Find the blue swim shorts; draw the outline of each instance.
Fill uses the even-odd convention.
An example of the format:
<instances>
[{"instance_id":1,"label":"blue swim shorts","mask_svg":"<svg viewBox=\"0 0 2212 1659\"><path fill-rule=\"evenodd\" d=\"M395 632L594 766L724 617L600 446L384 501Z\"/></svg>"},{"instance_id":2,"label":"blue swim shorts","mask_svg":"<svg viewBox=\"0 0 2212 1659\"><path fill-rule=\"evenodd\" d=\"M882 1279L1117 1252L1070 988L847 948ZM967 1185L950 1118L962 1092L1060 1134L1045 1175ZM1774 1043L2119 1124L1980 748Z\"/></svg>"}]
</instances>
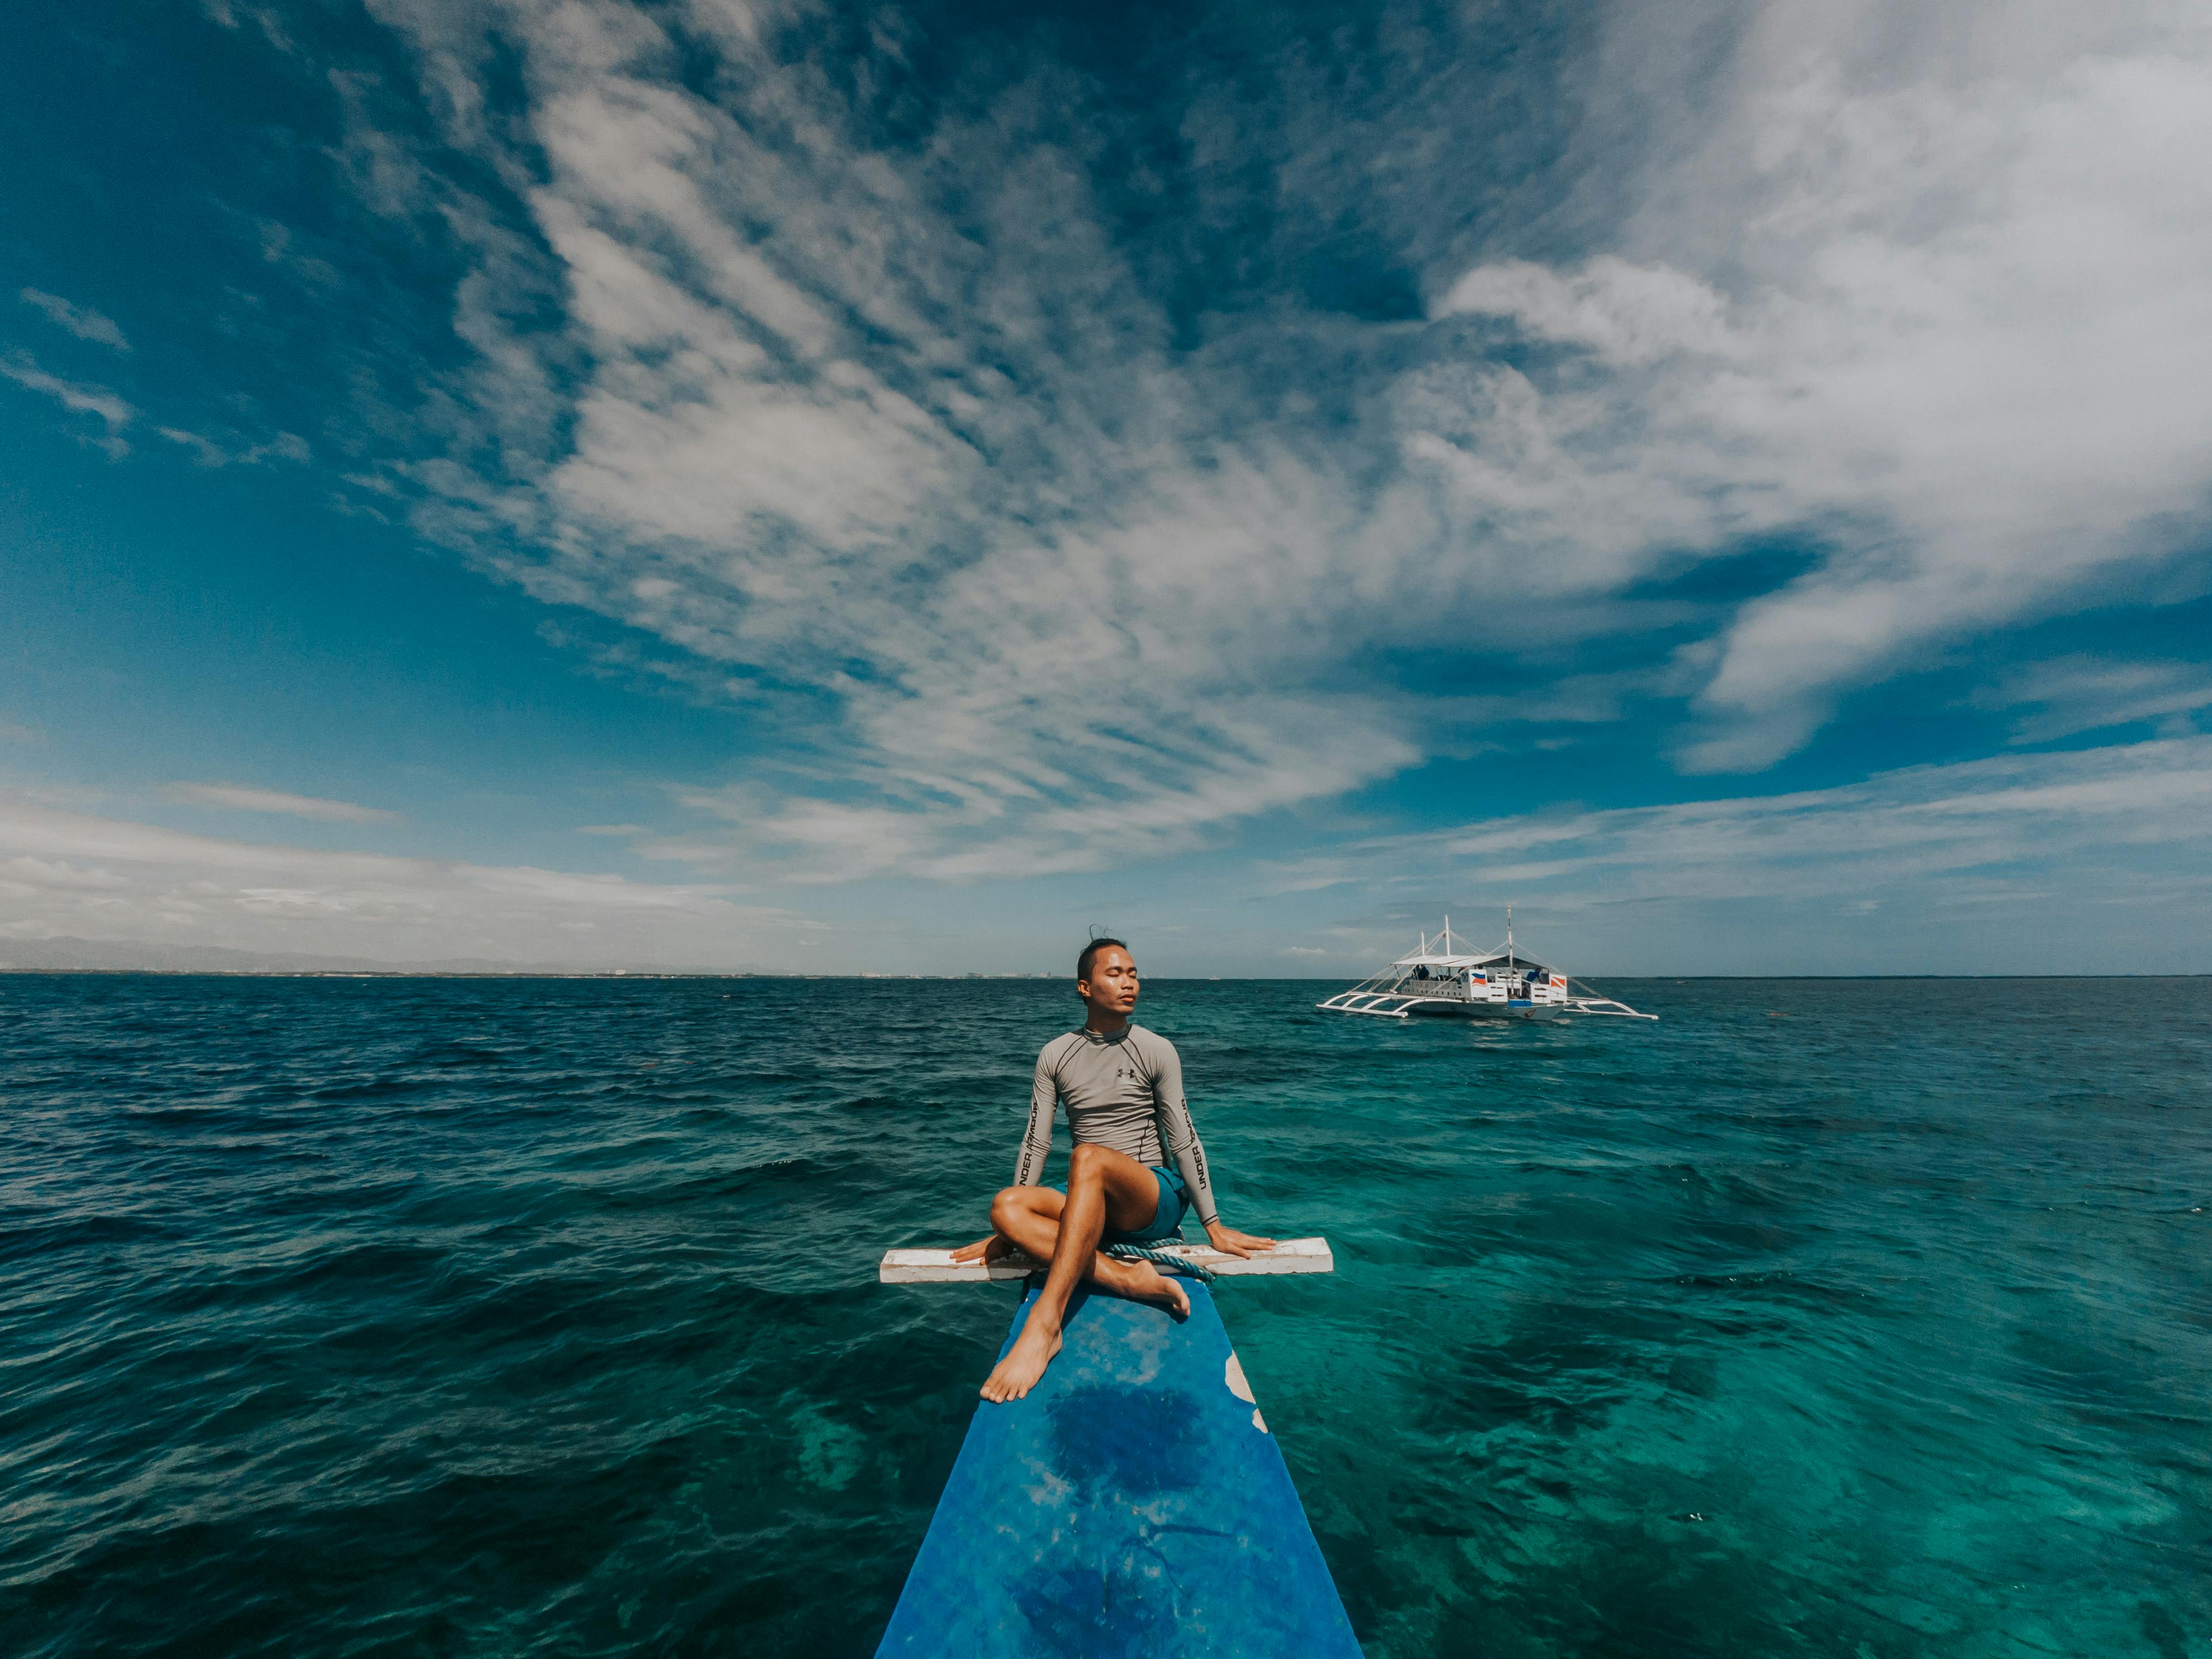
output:
<instances>
[{"instance_id":1,"label":"blue swim shorts","mask_svg":"<svg viewBox=\"0 0 2212 1659\"><path fill-rule=\"evenodd\" d=\"M1188 1192L1182 1176L1171 1169L1149 1165L1159 1188L1156 1213L1149 1224L1139 1230L1126 1232L1108 1228L1102 1243L1152 1243L1179 1235L1180 1225L1188 1206Z\"/></svg>"},{"instance_id":2,"label":"blue swim shorts","mask_svg":"<svg viewBox=\"0 0 2212 1659\"><path fill-rule=\"evenodd\" d=\"M1108 1228L1102 1236L1102 1244L1123 1243L1148 1244L1179 1236L1181 1224L1188 1208L1188 1198L1184 1181L1176 1170L1160 1166L1146 1166L1155 1176L1159 1192L1154 1217L1146 1227L1131 1232ZM1055 1184L1049 1188L1065 1195L1065 1188Z\"/></svg>"}]
</instances>

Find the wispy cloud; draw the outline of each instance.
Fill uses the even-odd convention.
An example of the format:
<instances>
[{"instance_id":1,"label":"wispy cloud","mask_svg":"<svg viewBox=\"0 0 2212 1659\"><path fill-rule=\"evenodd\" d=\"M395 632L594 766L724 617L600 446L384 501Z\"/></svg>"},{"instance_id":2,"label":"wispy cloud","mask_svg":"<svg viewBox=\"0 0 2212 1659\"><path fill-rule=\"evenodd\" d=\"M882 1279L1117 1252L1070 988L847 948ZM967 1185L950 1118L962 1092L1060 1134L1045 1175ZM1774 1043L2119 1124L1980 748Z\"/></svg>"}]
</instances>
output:
<instances>
[{"instance_id":1,"label":"wispy cloud","mask_svg":"<svg viewBox=\"0 0 2212 1659\"><path fill-rule=\"evenodd\" d=\"M422 397L435 439L382 469L424 527L543 599L607 618L635 660L750 703L779 758L687 798L699 823L640 850L709 867L775 857L803 879L906 873L949 880L1087 869L1206 844L1234 822L1336 798L1441 751L1468 752L1515 722L1693 715L1677 746L1692 769L1759 769L1805 739L1845 690L2172 554L2212 489L2195 389L2212 379L2212 214L2203 213L2212 49L2150 3L2001 27L1993 2L1936 21L1898 0L1805 9L1729 1L1607 11L1528 107L1582 112L1558 167L1478 202L1479 158L1516 130L1468 126L1474 24L1400 17L1348 79L1318 85L1295 33L1253 40L1245 87L1164 76L1159 109L1133 118L1075 60L1024 46L922 88L893 21L830 64L835 17L809 7L374 3L411 46L438 140L410 137L364 81L343 88L349 178L371 211L450 237L470 263L452 321L475 358ZM1642 588L1764 538L1806 550L1778 586L1694 603L1647 600ZM1332 301L1315 267L1340 234L1397 301ZM1604 652L1630 665L1570 713L1558 690ZM514 186L501 195L440 160L459 152Z\"/></svg>"},{"instance_id":2,"label":"wispy cloud","mask_svg":"<svg viewBox=\"0 0 2212 1659\"><path fill-rule=\"evenodd\" d=\"M897 871L946 878L1082 868L1195 844L1226 821L1356 787L1419 757L1403 699L1301 684L1327 657L1332 575L1355 592L1362 550L1388 543L1307 459L1223 441L1222 410L1170 362L1167 320L1128 268L1082 158L1050 137L1052 96L1085 89L1020 83L947 122L933 159L873 149L834 85L704 5L679 19L755 89L742 109L686 89L673 76L674 27L617 5L581 9L556 30L520 14L507 22L532 61L532 133L551 169L529 210L560 265L569 322L558 352L592 368L538 424L568 442L522 485L418 469L438 502L431 519L543 598L599 611L703 659L743 665L816 735L804 769L694 798L732 849L787 856L797 874L839 878ZM486 414L557 395L546 343L472 313L471 337L496 341L469 397ZM443 82L481 72L444 21L404 14ZM649 850L696 854L693 836Z\"/></svg>"},{"instance_id":3,"label":"wispy cloud","mask_svg":"<svg viewBox=\"0 0 2212 1659\"><path fill-rule=\"evenodd\" d=\"M2028 973L2206 971L2212 963L2212 738L2197 737L2061 753L2017 753L1952 765L1898 769L1851 787L1763 796L1731 795L1656 806L1504 815L1433 832L1346 842L1255 872L1270 910L1330 902L1334 955L1351 963L1385 962L1449 914L1455 932L1487 945L1502 937L1509 903L1523 947L1577 971L1658 973Z\"/></svg>"},{"instance_id":4,"label":"wispy cloud","mask_svg":"<svg viewBox=\"0 0 2212 1659\"><path fill-rule=\"evenodd\" d=\"M311 458L310 446L295 434L280 432L267 440L230 447L204 434L165 425L156 429L160 437L190 450L200 465L216 469L233 465L257 465L277 459L302 464Z\"/></svg>"},{"instance_id":5,"label":"wispy cloud","mask_svg":"<svg viewBox=\"0 0 2212 1659\"><path fill-rule=\"evenodd\" d=\"M120 434L136 419L137 411L120 397L102 386L68 380L43 371L27 354L17 353L0 361L0 374L27 389L51 397L73 413L97 416L104 427L101 435L87 440L117 460L129 453L129 446Z\"/></svg>"},{"instance_id":6,"label":"wispy cloud","mask_svg":"<svg viewBox=\"0 0 2212 1659\"><path fill-rule=\"evenodd\" d=\"M64 297L24 287L18 295L22 302L40 311L56 325L76 337L107 346L124 353L132 349L118 324L97 310L75 305Z\"/></svg>"},{"instance_id":7,"label":"wispy cloud","mask_svg":"<svg viewBox=\"0 0 2212 1659\"><path fill-rule=\"evenodd\" d=\"M183 804L227 811L275 814L320 822L362 823L398 822L403 815L392 811L249 787L206 783L173 782L162 787L165 798Z\"/></svg>"},{"instance_id":8,"label":"wispy cloud","mask_svg":"<svg viewBox=\"0 0 2212 1659\"><path fill-rule=\"evenodd\" d=\"M200 836L49 807L0 793L0 892L9 915L0 939L76 938L149 944L185 942L263 951L329 953L397 962L471 957L518 961L656 962L713 967L742 966L778 952L793 931L813 925L787 911L737 905L717 886L642 884L605 876L291 848Z\"/></svg>"},{"instance_id":9,"label":"wispy cloud","mask_svg":"<svg viewBox=\"0 0 2212 1659\"><path fill-rule=\"evenodd\" d=\"M292 51L294 44L275 8L260 5L234 5L230 0L200 0L200 10L212 21L227 29L240 29L245 21L252 21L271 46L281 52Z\"/></svg>"},{"instance_id":10,"label":"wispy cloud","mask_svg":"<svg viewBox=\"0 0 2212 1659\"><path fill-rule=\"evenodd\" d=\"M1409 879L1449 878L1458 887L1584 903L1661 899L1741 899L1853 896L1878 899L1948 881L1952 896L1985 896L1993 884L2047 885L2060 870L2079 887L2119 872L2149 877L2152 848L2191 854L2158 878L2200 895L2212 888L2202 855L2212 850L2212 738L2192 738L2059 754L2008 755L1965 763L1897 769L1849 787L1598 811L1516 816L1473 823L1452 830L1366 842L1337 866L1340 878L1398 862Z\"/></svg>"},{"instance_id":11,"label":"wispy cloud","mask_svg":"<svg viewBox=\"0 0 2212 1659\"><path fill-rule=\"evenodd\" d=\"M73 413L94 415L104 423L104 435L91 441L118 460L130 453L122 432L141 418L141 411L113 391L99 385L73 381L45 371L29 355L18 352L0 362L0 374L54 399ZM217 468L235 465L255 465L278 460L301 464L312 458L309 445L295 434L278 430L257 438L216 437L177 425L161 424L153 428L162 440L188 450L201 465ZM112 319L53 295L27 288L21 290L20 298L76 337L129 353L131 346Z\"/></svg>"},{"instance_id":12,"label":"wispy cloud","mask_svg":"<svg viewBox=\"0 0 2212 1659\"><path fill-rule=\"evenodd\" d=\"M2039 708L2042 712L2021 716L2012 726L2011 740L2021 744L2051 742L2081 732L2146 721L2178 722L2185 732L2191 725L2185 717L2212 707L2212 667L2198 663L2076 656L2038 662L2014 672L2000 684L1976 696L1975 704L1986 708Z\"/></svg>"},{"instance_id":13,"label":"wispy cloud","mask_svg":"<svg viewBox=\"0 0 2212 1659\"><path fill-rule=\"evenodd\" d=\"M1913 662L1932 646L2046 610L2105 574L2178 552L2212 494L2212 450L2195 415L2212 367L2212 52L2202 27L2161 4L2034 15L1984 4L1935 13L1885 0L1808 8L1726 3L1618 12L1593 91L1626 122L1648 121L1619 251L1561 270L1501 261L1461 276L1438 309L1500 320L1555 355L1528 373L1487 366L1456 385L1460 425L1414 441L1469 506L1529 536L1636 564L1788 526L1816 533L1825 555L1812 571L1750 604L1692 655L1712 726L1686 753L1695 769L1756 769L1795 746L1826 717L1838 690ZM1711 27L1733 42L1719 69L1697 72L1680 52Z\"/></svg>"}]
</instances>

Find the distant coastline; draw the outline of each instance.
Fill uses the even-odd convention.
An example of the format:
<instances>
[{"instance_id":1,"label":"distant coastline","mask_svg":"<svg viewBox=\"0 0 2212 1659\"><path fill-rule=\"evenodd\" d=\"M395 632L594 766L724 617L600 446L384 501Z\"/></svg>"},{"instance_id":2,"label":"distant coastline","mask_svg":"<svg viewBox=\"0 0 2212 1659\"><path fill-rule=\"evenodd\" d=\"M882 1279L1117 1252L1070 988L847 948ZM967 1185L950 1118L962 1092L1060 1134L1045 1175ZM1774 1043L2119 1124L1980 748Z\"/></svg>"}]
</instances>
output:
<instances>
[{"instance_id":1,"label":"distant coastline","mask_svg":"<svg viewBox=\"0 0 2212 1659\"><path fill-rule=\"evenodd\" d=\"M1070 973L1017 972L915 975L889 973L827 974L747 968L722 968L647 962L605 965L555 962L510 962L481 958L449 958L401 963L317 953L260 952L214 945L149 945L140 943L58 938L43 940L0 940L0 974L152 974L187 976L296 977L646 979L821 978L1043 979L1070 977Z\"/></svg>"},{"instance_id":2,"label":"distant coastline","mask_svg":"<svg viewBox=\"0 0 2212 1659\"><path fill-rule=\"evenodd\" d=\"M66 967L26 965L0 962L0 975L139 976L353 979L623 979L648 981L732 979L893 981L1039 981L1070 979L1068 974L973 972L940 975L869 972L846 974L789 971L657 969L569 969L534 966L459 969L403 966L370 968L228 968L138 966Z\"/></svg>"},{"instance_id":3,"label":"distant coastline","mask_svg":"<svg viewBox=\"0 0 2212 1659\"><path fill-rule=\"evenodd\" d=\"M435 966L432 965L320 966L47 965L0 960L0 978L46 976L359 980L615 980L649 981L707 980L768 980L783 981L1065 981L1073 976L1066 973L1024 972L902 973L810 973L793 970L653 968L588 969L540 965ZM2163 981L2212 978L2212 973L1968 974L1601 974L1600 979L1627 984L1753 983L1838 983L1858 981ZM1309 984L1340 983L1342 975L1155 975L1151 983L1273 982Z\"/></svg>"}]
</instances>

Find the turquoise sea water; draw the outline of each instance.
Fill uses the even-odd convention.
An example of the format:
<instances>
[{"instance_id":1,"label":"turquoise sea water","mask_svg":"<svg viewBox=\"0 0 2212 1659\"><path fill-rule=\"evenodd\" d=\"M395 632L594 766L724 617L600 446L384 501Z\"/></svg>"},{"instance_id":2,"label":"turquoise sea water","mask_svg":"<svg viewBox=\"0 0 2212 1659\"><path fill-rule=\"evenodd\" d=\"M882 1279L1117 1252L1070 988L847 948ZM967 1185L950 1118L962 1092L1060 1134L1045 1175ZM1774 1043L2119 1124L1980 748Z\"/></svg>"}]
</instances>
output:
<instances>
[{"instance_id":1,"label":"turquoise sea water","mask_svg":"<svg viewBox=\"0 0 2212 1659\"><path fill-rule=\"evenodd\" d=\"M868 1654L890 1611L1012 1305L1013 1289L877 1286L883 1248L966 1238L1014 1160L1034 1050L1076 1011L1066 982L386 981L0 976L0 1650L14 1656ZM1617 982L1661 1023L1388 1024L1314 1014L1315 984L1151 982L1139 1018L1177 1042L1231 1223L1335 1243L1333 1278L1224 1285L1223 1312L1370 1656L2205 1656L2212 1633L2212 981Z\"/></svg>"}]
</instances>

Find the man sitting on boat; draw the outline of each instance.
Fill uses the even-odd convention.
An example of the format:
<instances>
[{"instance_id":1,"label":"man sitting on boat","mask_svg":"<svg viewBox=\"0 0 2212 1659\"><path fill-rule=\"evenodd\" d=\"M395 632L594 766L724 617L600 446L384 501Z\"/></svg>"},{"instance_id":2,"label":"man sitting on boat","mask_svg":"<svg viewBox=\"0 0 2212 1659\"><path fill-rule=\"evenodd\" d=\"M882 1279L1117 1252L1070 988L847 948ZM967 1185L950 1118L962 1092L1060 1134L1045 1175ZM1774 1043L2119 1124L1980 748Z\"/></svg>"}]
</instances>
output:
<instances>
[{"instance_id":1,"label":"man sitting on boat","mask_svg":"<svg viewBox=\"0 0 2212 1659\"><path fill-rule=\"evenodd\" d=\"M1065 1311L1077 1285L1086 1279L1103 1291L1159 1305L1178 1319L1188 1315L1188 1297L1175 1278L1145 1262L1103 1255L1101 1244L1153 1244L1177 1236L1185 1211L1194 1208L1213 1248L1240 1258L1272 1247L1274 1240L1245 1235L1222 1224L1208 1184L1205 1156L1184 1098L1179 1057L1171 1042L1129 1020L1139 994L1139 975L1127 946L1115 939L1094 939L1079 956L1077 989L1087 1007L1086 1024L1044 1045L1036 1067L1030 1116L1012 1185L998 1192L991 1206L992 1235L955 1253L955 1261L993 1260L1018 1249L1051 1267L1018 1340L981 1386L982 1397L997 1403L1025 1396L1060 1350ZM1038 1184L1048 1158L1054 1107L1065 1103L1073 1144L1066 1192Z\"/></svg>"}]
</instances>

